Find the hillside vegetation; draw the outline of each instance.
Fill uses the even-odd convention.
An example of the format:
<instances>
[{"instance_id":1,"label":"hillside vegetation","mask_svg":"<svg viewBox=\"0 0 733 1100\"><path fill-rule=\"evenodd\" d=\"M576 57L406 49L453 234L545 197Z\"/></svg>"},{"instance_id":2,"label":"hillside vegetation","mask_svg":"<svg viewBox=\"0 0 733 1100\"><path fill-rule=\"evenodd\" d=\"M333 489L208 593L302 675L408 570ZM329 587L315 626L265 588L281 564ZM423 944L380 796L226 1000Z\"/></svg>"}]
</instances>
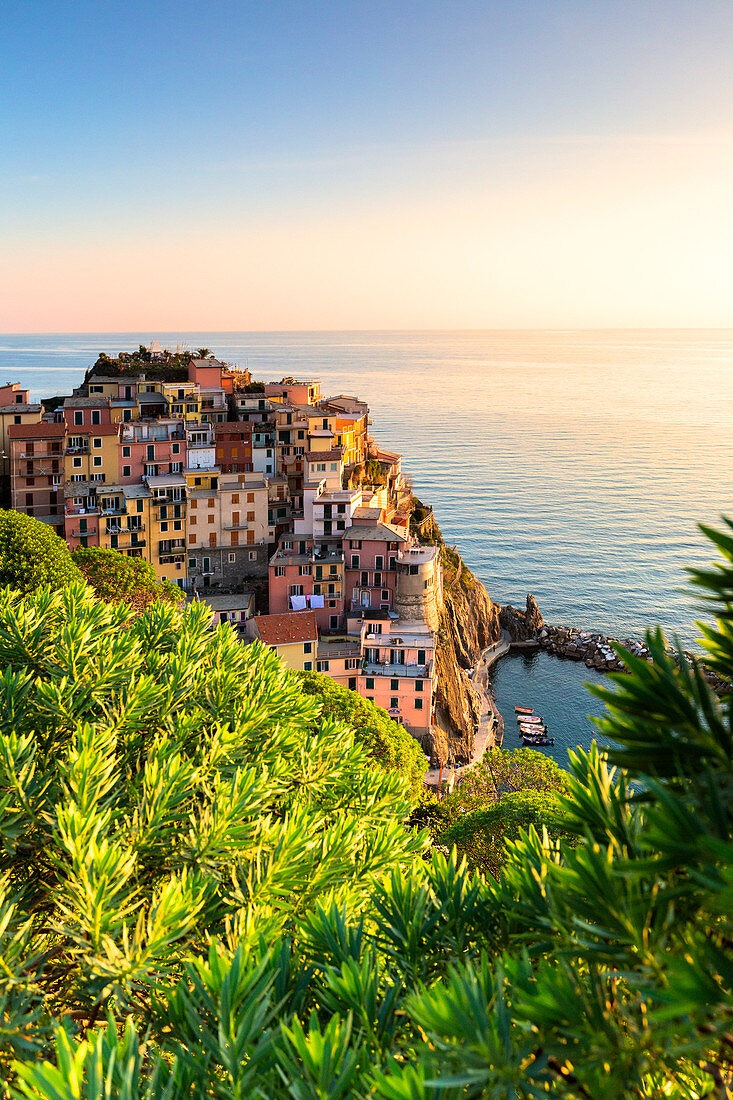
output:
<instances>
[{"instance_id":1,"label":"hillside vegetation","mask_svg":"<svg viewBox=\"0 0 733 1100\"><path fill-rule=\"evenodd\" d=\"M183 612L159 602L137 616L120 604L104 604L78 583L57 593L0 591L0 825L2 829L0 919L0 1066L19 1095L39 1100L107 1097L121 1100L215 1098L431 1100L465 1098L727 1097L733 1069L733 725L729 693L717 698L697 668L673 661L658 633L647 635L652 663L623 654L631 672L601 692L609 707L603 731L619 745L607 763L596 750L571 756L571 772L553 798L569 840L520 823L543 818L528 805L505 818L495 874L471 874L455 857L426 856L427 835L404 826L411 803L409 780L374 766L352 734L263 647L240 647L228 625L212 631L201 606ZM693 576L719 618L703 634L708 659L729 683L733 672L733 525L715 539L722 564Z\"/></svg>"}]
</instances>

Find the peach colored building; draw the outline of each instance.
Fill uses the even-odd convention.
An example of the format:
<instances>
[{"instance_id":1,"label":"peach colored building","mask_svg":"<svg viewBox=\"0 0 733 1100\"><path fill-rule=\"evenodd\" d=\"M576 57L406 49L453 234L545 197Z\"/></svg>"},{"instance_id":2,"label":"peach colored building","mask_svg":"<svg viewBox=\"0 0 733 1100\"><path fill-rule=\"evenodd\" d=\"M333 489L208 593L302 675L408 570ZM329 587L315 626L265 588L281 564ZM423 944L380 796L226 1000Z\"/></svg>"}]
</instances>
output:
<instances>
[{"instance_id":1,"label":"peach colored building","mask_svg":"<svg viewBox=\"0 0 733 1100\"><path fill-rule=\"evenodd\" d=\"M63 423L39 422L9 425L7 430L10 448L11 500L13 509L49 523L59 535L64 538L64 460L66 429Z\"/></svg>"},{"instance_id":2,"label":"peach colored building","mask_svg":"<svg viewBox=\"0 0 733 1100\"><path fill-rule=\"evenodd\" d=\"M354 514L352 525L344 533L343 541L345 561L345 588L344 597L347 610L357 607L377 609L389 609L393 607L396 587L397 559L400 548L409 542L404 530L380 521L381 510L357 509Z\"/></svg>"}]
</instances>

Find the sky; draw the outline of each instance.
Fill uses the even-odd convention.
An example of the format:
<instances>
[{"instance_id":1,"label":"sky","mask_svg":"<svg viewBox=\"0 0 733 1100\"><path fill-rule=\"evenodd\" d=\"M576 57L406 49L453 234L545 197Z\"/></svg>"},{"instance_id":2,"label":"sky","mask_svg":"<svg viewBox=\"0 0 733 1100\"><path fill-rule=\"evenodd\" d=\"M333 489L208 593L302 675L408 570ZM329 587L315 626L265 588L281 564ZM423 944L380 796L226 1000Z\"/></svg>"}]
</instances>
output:
<instances>
[{"instance_id":1,"label":"sky","mask_svg":"<svg viewBox=\"0 0 733 1100\"><path fill-rule=\"evenodd\" d=\"M0 332L651 327L733 327L733 3L710 0L383 0L176 0L5 0L0 17Z\"/></svg>"}]
</instances>

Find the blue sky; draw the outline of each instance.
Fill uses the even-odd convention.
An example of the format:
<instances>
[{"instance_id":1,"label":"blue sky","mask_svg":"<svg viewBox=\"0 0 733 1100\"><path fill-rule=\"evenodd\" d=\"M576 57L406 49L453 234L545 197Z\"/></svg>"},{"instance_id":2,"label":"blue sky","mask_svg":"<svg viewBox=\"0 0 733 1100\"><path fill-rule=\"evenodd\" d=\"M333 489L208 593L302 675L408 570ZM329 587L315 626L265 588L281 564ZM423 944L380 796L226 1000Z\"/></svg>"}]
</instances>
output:
<instances>
[{"instance_id":1,"label":"blue sky","mask_svg":"<svg viewBox=\"0 0 733 1100\"><path fill-rule=\"evenodd\" d=\"M655 232L642 251L643 285L654 280L654 247L663 284L670 283L663 225L675 236L684 217L680 265L709 272L704 298L683 280L648 297L648 323L705 324L733 324L715 287L723 275L714 226L727 243L732 228L722 200L729 178L733 124L733 7L730 3L624 2L409 3L75 2L12 0L3 7L0 59L0 206L7 265L0 328L62 328L137 327L160 316L159 327L304 327L341 327L542 326L557 312L557 323L640 323L638 293L609 306L607 282L599 278L596 299L571 300L579 261L595 262L579 241L594 237L593 196L600 239L626 208L638 240L647 211ZM537 236L537 263L545 270L550 302L543 300L541 277L526 288L514 270L511 227L526 267L528 223ZM179 269L186 242L209 267L209 285L182 282ZM135 255L159 266L159 282L141 276L139 301L128 291ZM553 285L564 273L558 223L566 222L568 298L564 305ZM110 283L97 291L83 271L107 258ZM326 260L309 288L307 256L321 240ZM351 252L355 266L353 300L344 292ZM253 263L265 271L268 301L256 284ZM463 293L445 294L447 266ZM486 270L485 255L496 243L496 270ZM502 267L514 281L497 297ZM618 184L616 206L603 181ZM608 255L618 280L622 257ZM541 218L543 190L548 196L546 225ZM231 293L235 277L241 278L241 297ZM476 225L476 253L471 254L471 225Z\"/></svg>"}]
</instances>

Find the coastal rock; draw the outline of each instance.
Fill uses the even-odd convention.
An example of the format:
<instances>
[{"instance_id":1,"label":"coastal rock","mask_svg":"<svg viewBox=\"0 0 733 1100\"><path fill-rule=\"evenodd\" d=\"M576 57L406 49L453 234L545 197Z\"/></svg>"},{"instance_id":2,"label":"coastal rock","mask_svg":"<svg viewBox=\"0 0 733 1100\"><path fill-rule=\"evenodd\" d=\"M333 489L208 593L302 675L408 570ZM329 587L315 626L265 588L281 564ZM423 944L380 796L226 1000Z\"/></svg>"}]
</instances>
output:
<instances>
[{"instance_id":1,"label":"coastal rock","mask_svg":"<svg viewBox=\"0 0 733 1100\"><path fill-rule=\"evenodd\" d=\"M526 600L526 609L522 611L510 605L501 608L499 615L500 627L507 631L512 641L521 642L535 640L543 627L543 618L534 597L528 593Z\"/></svg>"},{"instance_id":2,"label":"coastal rock","mask_svg":"<svg viewBox=\"0 0 733 1100\"><path fill-rule=\"evenodd\" d=\"M469 763L474 746L474 739L481 715L482 697L470 680L468 671L474 667L485 649L500 638L499 606L492 601L484 586L466 566L458 552L444 544L440 530L431 513L429 523L416 532L422 541L437 542L440 547L444 573L443 584L443 603L440 614L435 663L436 682L435 693L437 728L433 737L423 739L422 746L435 762Z\"/></svg>"}]
</instances>

